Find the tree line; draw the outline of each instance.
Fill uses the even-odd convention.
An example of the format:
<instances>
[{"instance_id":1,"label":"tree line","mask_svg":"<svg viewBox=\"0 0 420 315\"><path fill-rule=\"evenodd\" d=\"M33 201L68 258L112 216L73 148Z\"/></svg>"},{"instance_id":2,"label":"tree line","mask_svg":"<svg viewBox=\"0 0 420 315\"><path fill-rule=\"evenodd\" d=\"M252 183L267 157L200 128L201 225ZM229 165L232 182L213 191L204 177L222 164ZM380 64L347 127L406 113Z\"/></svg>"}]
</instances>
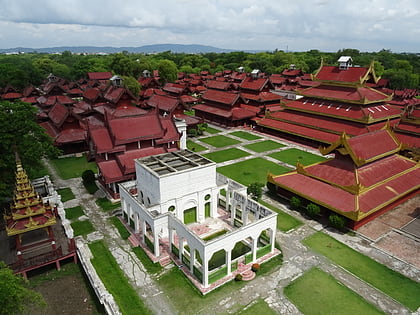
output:
<instances>
[{"instance_id":1,"label":"tree line","mask_svg":"<svg viewBox=\"0 0 420 315\"><path fill-rule=\"evenodd\" d=\"M86 55L72 54L69 50L59 54L51 54L29 53L17 55L0 55L0 88L3 88L9 84L18 89L31 85L38 86L50 73L71 81L75 81L86 77L88 72L99 72L110 71L115 74L136 79L141 76L144 70L159 70L160 76L163 82L173 82L177 77L177 72L198 73L205 71L212 73L225 70L236 70L242 66L247 73L256 68L267 74L280 73L292 64L306 73L312 73L320 67L321 58L327 65L335 65L338 58L344 55L353 57L353 64L366 67L373 61L375 62L375 71L377 75L390 80L391 88L398 89L408 88L415 89L419 88L420 66L420 54L408 53L394 53L389 50L382 50L378 52L361 52L356 49L342 49L336 52L322 52L318 50L311 50L304 52L287 52L280 50L269 52L250 53L241 51L226 53L213 53L193 54L165 52L147 55L124 52L107 55Z\"/></svg>"}]
</instances>

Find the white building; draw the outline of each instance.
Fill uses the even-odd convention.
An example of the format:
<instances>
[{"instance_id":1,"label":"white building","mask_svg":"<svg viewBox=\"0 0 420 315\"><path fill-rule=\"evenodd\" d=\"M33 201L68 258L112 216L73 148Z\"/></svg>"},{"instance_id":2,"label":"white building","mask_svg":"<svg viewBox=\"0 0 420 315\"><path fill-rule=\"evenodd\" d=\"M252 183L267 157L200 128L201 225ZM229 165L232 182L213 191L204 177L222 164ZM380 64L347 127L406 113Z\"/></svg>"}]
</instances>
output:
<instances>
[{"instance_id":1,"label":"white building","mask_svg":"<svg viewBox=\"0 0 420 315\"><path fill-rule=\"evenodd\" d=\"M187 267L193 280L205 289L221 278L232 279L239 270L239 266L250 265L255 262L261 262L272 257L275 251L276 213L247 198L246 188L217 173L215 163L189 150L183 150L142 158L135 160L136 170L136 181L120 184L121 205L124 217L139 235L141 243L148 247L157 261L169 256Z\"/></svg>"}]
</instances>

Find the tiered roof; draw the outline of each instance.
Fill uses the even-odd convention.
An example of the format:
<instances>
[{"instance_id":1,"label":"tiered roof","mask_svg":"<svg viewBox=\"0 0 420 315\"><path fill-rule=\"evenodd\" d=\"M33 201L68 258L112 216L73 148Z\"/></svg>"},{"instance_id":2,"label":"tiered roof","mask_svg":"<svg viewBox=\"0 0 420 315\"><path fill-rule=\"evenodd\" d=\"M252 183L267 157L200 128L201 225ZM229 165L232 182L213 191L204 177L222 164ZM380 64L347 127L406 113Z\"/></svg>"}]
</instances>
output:
<instances>
[{"instance_id":1,"label":"tiered roof","mask_svg":"<svg viewBox=\"0 0 420 315\"><path fill-rule=\"evenodd\" d=\"M25 171L22 166L20 161L17 161L16 181L14 197L10 207L10 211L5 215L6 229L7 235L10 236L24 233L30 231L47 227L55 224L56 220L55 216L49 203L44 204L42 199L34 189Z\"/></svg>"},{"instance_id":2,"label":"tiered roof","mask_svg":"<svg viewBox=\"0 0 420 315\"><path fill-rule=\"evenodd\" d=\"M394 134L388 127L374 132L351 138L343 134L335 143L328 147L320 149L321 153L326 154L336 151L336 158L304 167L298 163L296 171L277 176L270 175L268 180L277 186L343 215L354 221L359 221L397 201L407 195L418 190L420 186L420 172L419 163L397 154L402 146Z\"/></svg>"}]
</instances>

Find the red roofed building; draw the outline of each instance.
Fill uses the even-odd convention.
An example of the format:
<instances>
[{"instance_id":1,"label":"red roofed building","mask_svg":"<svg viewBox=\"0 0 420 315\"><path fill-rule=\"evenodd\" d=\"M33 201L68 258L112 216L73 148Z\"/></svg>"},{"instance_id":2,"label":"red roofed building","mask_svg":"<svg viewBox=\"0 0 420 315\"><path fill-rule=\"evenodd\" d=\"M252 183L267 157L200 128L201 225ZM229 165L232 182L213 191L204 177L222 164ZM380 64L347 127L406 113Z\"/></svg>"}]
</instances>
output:
<instances>
[{"instance_id":1,"label":"red roofed building","mask_svg":"<svg viewBox=\"0 0 420 315\"><path fill-rule=\"evenodd\" d=\"M103 81L107 81L113 76L111 72L88 72L87 75L89 80Z\"/></svg>"},{"instance_id":2,"label":"red roofed building","mask_svg":"<svg viewBox=\"0 0 420 315\"><path fill-rule=\"evenodd\" d=\"M247 122L252 118L256 116L255 112L250 111L244 108L241 108L241 104L245 102L239 94L225 91L221 91L212 89L209 89L204 92L201 98L204 104L199 104L194 106L195 114L198 117L227 126L235 126L242 125Z\"/></svg>"},{"instance_id":3,"label":"red roofed building","mask_svg":"<svg viewBox=\"0 0 420 315\"><path fill-rule=\"evenodd\" d=\"M340 66L326 66L322 64L316 73L312 77L312 82L317 83L305 88L297 89L297 93L302 97L295 100L287 100L281 103L283 110L275 112L268 111L265 117L255 121L261 130L316 145L320 143L329 144L334 143L344 131L349 135L354 136L382 128L388 120L393 126L398 122L401 115L401 109L389 104L393 97L371 87L367 83L378 82L379 78L374 74L373 63L368 67L351 67L351 57L342 57L338 60Z\"/></svg>"},{"instance_id":4,"label":"red roofed building","mask_svg":"<svg viewBox=\"0 0 420 315\"><path fill-rule=\"evenodd\" d=\"M298 196L308 201L319 205L329 211L337 213L347 218L351 228L357 229L381 214L387 212L419 191L420 185L420 172L419 163L398 154L402 147L401 143L388 127L380 130L351 138L343 133L339 139L328 147L320 149L321 153L326 154L335 152L335 158L308 166L304 166L298 163L295 171L280 175L268 175L269 185L284 197Z\"/></svg>"}]
</instances>

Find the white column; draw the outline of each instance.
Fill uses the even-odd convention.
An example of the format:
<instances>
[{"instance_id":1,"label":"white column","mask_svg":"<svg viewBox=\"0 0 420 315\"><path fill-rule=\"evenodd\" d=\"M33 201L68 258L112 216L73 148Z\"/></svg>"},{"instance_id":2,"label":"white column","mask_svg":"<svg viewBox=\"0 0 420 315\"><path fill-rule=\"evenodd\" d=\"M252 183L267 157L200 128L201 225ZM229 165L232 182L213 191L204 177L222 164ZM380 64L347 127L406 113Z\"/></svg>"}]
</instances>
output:
<instances>
[{"instance_id":1,"label":"white column","mask_svg":"<svg viewBox=\"0 0 420 315\"><path fill-rule=\"evenodd\" d=\"M154 253L156 257L159 257L160 255L159 242L159 238L158 234L156 230L157 230L156 226L152 231L153 231L154 243Z\"/></svg>"},{"instance_id":2,"label":"white column","mask_svg":"<svg viewBox=\"0 0 420 315\"><path fill-rule=\"evenodd\" d=\"M133 232L138 233L139 233L139 217L137 213L135 213L134 217L135 219L135 223L134 221L135 225L135 231Z\"/></svg>"},{"instance_id":3,"label":"white column","mask_svg":"<svg viewBox=\"0 0 420 315\"><path fill-rule=\"evenodd\" d=\"M270 230L270 240L271 248L271 252L273 252L275 247L275 229L274 231L271 227Z\"/></svg>"},{"instance_id":4,"label":"white column","mask_svg":"<svg viewBox=\"0 0 420 315\"><path fill-rule=\"evenodd\" d=\"M169 252L172 253L172 249L173 235L173 231L172 227L169 227L168 235L169 239Z\"/></svg>"},{"instance_id":5,"label":"white column","mask_svg":"<svg viewBox=\"0 0 420 315\"><path fill-rule=\"evenodd\" d=\"M184 248L183 243L184 245L184 241L183 237L179 236L179 248L178 246L179 252L179 258L181 261L182 263L182 257Z\"/></svg>"},{"instance_id":6,"label":"white column","mask_svg":"<svg viewBox=\"0 0 420 315\"><path fill-rule=\"evenodd\" d=\"M192 274L194 274L194 270L195 256L195 249L194 249L190 247L190 270Z\"/></svg>"},{"instance_id":7,"label":"white column","mask_svg":"<svg viewBox=\"0 0 420 315\"><path fill-rule=\"evenodd\" d=\"M225 258L227 269L227 275L230 275L231 271L231 249L227 249L225 250L226 252L226 260Z\"/></svg>"},{"instance_id":8,"label":"white column","mask_svg":"<svg viewBox=\"0 0 420 315\"><path fill-rule=\"evenodd\" d=\"M202 271L203 285L206 289L207 288L209 284L208 283L208 273L209 275L208 268L208 263L207 256L204 252L203 258Z\"/></svg>"},{"instance_id":9,"label":"white column","mask_svg":"<svg viewBox=\"0 0 420 315\"><path fill-rule=\"evenodd\" d=\"M253 236L252 239L252 262L255 262L256 258L257 246L258 241L258 237L254 238Z\"/></svg>"},{"instance_id":10,"label":"white column","mask_svg":"<svg viewBox=\"0 0 420 315\"><path fill-rule=\"evenodd\" d=\"M145 220L141 220L141 239L143 243L144 245L145 243L146 227L146 222Z\"/></svg>"}]
</instances>

